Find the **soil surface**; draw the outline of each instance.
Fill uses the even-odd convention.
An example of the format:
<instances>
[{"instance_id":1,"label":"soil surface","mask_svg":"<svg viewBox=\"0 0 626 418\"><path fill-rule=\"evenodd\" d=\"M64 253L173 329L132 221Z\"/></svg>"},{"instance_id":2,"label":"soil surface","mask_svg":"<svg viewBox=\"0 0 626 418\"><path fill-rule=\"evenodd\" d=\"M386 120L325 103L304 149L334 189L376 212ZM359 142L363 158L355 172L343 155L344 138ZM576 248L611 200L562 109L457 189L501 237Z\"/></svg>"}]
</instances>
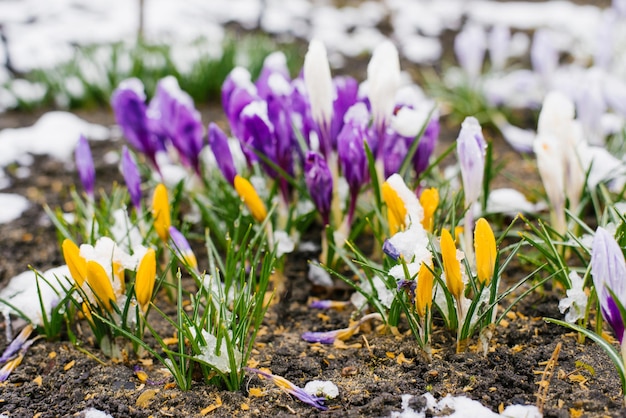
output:
<instances>
[{"instance_id":1,"label":"soil surface","mask_svg":"<svg viewBox=\"0 0 626 418\"><path fill-rule=\"evenodd\" d=\"M561 327L543 322L543 317L562 318L557 306L563 292L549 287L533 293L512 310L505 321L495 331L486 356L478 352L474 341L465 353L456 354L454 335L440 326L435 326L432 361L428 362L420 352L412 336L401 327L402 335L392 335L374 324L367 326L341 346L325 346L307 343L299 337L305 331L331 330L347 326L352 310L316 312L306 306L315 298L348 298L350 293L342 286L329 290L314 287L306 278L306 259L316 254L296 253L286 262L287 290L278 303L271 307L258 338L253 358L259 367L267 367L301 387L311 380L330 380L339 387L339 397L328 401L329 411L321 412L283 393L272 384L251 374L240 391L226 392L198 383L189 391L180 391L159 363L131 358L117 364L106 358L88 341L79 349L66 342L47 342L40 340L31 347L22 363L0 387L0 412L10 417L36 417L75 416L89 408L96 408L115 417L260 416L322 416L355 417L388 416L394 411L401 411L401 394L415 395L410 404L416 410L425 403L420 395L430 391L437 400L449 394L467 396L498 412L510 404L542 405L545 417L626 416L618 375L606 354L592 342L579 343L576 335ZM69 186L77 182L74 167L43 157L37 157L31 176L25 179L12 178L12 186L4 191L28 196L34 205L17 221L0 226L0 288L11 278L31 265L41 270L63 264L54 228L42 210L41 203L70 210ZM104 188L120 178L116 165L104 164L102 156L108 151L121 149L119 141L91 142L96 163L98 184ZM514 178L528 178L534 171L531 163L515 154L501 139L493 136L497 160L507 159L507 172ZM30 125L38 115L16 113L3 116L0 128ZM109 125L113 122L109 111L95 111L81 114L87 120ZM139 364L154 384L142 384L132 369ZM444 128L441 147L453 140L457 133ZM204 109L204 120L216 120L216 109ZM0 325L0 350L7 346L4 325ZM262 396L250 396L251 388L262 388ZM495 183L510 184L510 180L499 176ZM550 377L543 372L551 367L554 371ZM152 315L151 320L159 322L158 315ZM514 279L504 277L504 284Z\"/></svg>"}]
</instances>

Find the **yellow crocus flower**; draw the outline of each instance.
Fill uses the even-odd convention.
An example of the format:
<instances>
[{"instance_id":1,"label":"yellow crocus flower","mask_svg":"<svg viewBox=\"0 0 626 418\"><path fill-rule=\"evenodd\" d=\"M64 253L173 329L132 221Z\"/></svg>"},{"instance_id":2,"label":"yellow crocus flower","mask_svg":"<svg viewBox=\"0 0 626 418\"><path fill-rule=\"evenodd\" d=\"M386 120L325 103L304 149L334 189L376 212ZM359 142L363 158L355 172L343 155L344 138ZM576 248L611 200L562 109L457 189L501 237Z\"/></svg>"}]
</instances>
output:
<instances>
[{"instance_id":1,"label":"yellow crocus flower","mask_svg":"<svg viewBox=\"0 0 626 418\"><path fill-rule=\"evenodd\" d=\"M235 189L242 200L245 203L255 220L259 222L263 222L267 215L267 210L263 202L250 182L239 175L235 175L234 184Z\"/></svg>"},{"instance_id":2,"label":"yellow crocus flower","mask_svg":"<svg viewBox=\"0 0 626 418\"><path fill-rule=\"evenodd\" d=\"M474 243L476 263L477 275L478 281L485 286L489 285L494 273L497 251L494 234L489 224L484 218L480 218L476 223L474 234Z\"/></svg>"},{"instance_id":3,"label":"yellow crocus flower","mask_svg":"<svg viewBox=\"0 0 626 418\"><path fill-rule=\"evenodd\" d=\"M167 190L164 184L160 183L155 189L152 204L152 214L154 221L154 227L161 240L165 242L168 240L169 234L169 228L171 224L170 210Z\"/></svg>"},{"instance_id":4,"label":"yellow crocus flower","mask_svg":"<svg viewBox=\"0 0 626 418\"><path fill-rule=\"evenodd\" d=\"M87 276L87 262L80 254L79 248L71 239L65 239L62 244L62 250L65 261L68 266L71 275L75 281L78 287L81 287Z\"/></svg>"},{"instance_id":5,"label":"yellow crocus flower","mask_svg":"<svg viewBox=\"0 0 626 418\"><path fill-rule=\"evenodd\" d=\"M151 300L154 288L156 277L156 257L154 249L150 248L143 257L137 269L135 284L135 296L142 310L145 311L147 305Z\"/></svg>"},{"instance_id":6,"label":"yellow crocus flower","mask_svg":"<svg viewBox=\"0 0 626 418\"><path fill-rule=\"evenodd\" d=\"M464 288L464 284L462 280L460 260L457 260L455 243L449 231L445 227L442 231L440 243L443 265L446 276L446 284L449 290L456 299L460 301Z\"/></svg>"},{"instance_id":7,"label":"yellow crocus flower","mask_svg":"<svg viewBox=\"0 0 626 418\"><path fill-rule=\"evenodd\" d=\"M399 231L404 229L405 225L404 224L407 212L406 208L403 201L395 189L386 181L385 181L381 187L382 197L387 206L387 214L390 233L392 236Z\"/></svg>"},{"instance_id":8,"label":"yellow crocus flower","mask_svg":"<svg viewBox=\"0 0 626 418\"><path fill-rule=\"evenodd\" d=\"M418 272L415 297L415 302L417 314L421 317L425 316L427 308L429 309L432 305L432 293L434 280L434 276L430 268L424 263L422 263Z\"/></svg>"},{"instance_id":9,"label":"yellow crocus flower","mask_svg":"<svg viewBox=\"0 0 626 418\"><path fill-rule=\"evenodd\" d=\"M111 301L116 301L116 297L112 286L111 281L103 267L97 261L87 261L87 281L93 292L97 296L99 305L101 302L108 311L112 311Z\"/></svg>"},{"instance_id":10,"label":"yellow crocus flower","mask_svg":"<svg viewBox=\"0 0 626 418\"><path fill-rule=\"evenodd\" d=\"M434 218L434 214L438 206L439 202L439 194L437 188L424 189L419 199L424 211L424 217L422 221L423 227L429 232L433 232Z\"/></svg>"}]
</instances>

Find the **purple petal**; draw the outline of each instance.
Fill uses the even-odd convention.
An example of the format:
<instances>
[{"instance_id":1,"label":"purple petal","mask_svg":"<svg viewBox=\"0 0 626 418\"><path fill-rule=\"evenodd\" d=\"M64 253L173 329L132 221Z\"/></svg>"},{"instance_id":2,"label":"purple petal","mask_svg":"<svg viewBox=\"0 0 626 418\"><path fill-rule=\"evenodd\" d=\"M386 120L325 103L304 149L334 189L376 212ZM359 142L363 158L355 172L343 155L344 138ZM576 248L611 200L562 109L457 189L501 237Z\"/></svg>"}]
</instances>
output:
<instances>
[{"instance_id":1,"label":"purple petal","mask_svg":"<svg viewBox=\"0 0 626 418\"><path fill-rule=\"evenodd\" d=\"M626 300L626 262L622 251L612 234L602 227L598 227L592 244L591 263L591 271L594 284L600 302L602 314L615 331L617 338L621 341L623 337L624 329L624 321L626 318L622 318L616 302L610 294L609 289L615 294L621 304Z\"/></svg>"},{"instance_id":2,"label":"purple petal","mask_svg":"<svg viewBox=\"0 0 626 418\"><path fill-rule=\"evenodd\" d=\"M439 136L440 126L438 118L435 118L430 120L423 135L419 140L419 143L413 159L414 167L417 176L418 176L425 171L429 164L430 158L435 148Z\"/></svg>"},{"instance_id":3,"label":"purple petal","mask_svg":"<svg viewBox=\"0 0 626 418\"><path fill-rule=\"evenodd\" d=\"M305 181L311 197L322 217L324 225L328 225L333 191L333 178L325 159L319 153L308 151L306 157L304 169L305 171Z\"/></svg>"},{"instance_id":4,"label":"purple petal","mask_svg":"<svg viewBox=\"0 0 626 418\"><path fill-rule=\"evenodd\" d=\"M369 114L364 104L358 103L351 107L346 114L346 121L337 139L337 149L340 166L343 174L352 192L357 193L361 186L368 180L369 174L367 164L367 157L365 152L364 141L367 141L369 134L368 121L369 123Z\"/></svg>"},{"instance_id":5,"label":"purple petal","mask_svg":"<svg viewBox=\"0 0 626 418\"><path fill-rule=\"evenodd\" d=\"M485 162L485 155L486 143L482 135L481 127L476 119L472 117L467 117L463 123L457 142L457 152L461 169L461 173L465 197L466 206L477 201L482 190Z\"/></svg>"},{"instance_id":6,"label":"purple petal","mask_svg":"<svg viewBox=\"0 0 626 418\"><path fill-rule=\"evenodd\" d=\"M333 117L331 123L331 138L333 142L335 142L344 125L344 117L350 107L356 103L358 91L358 82L354 78L346 76L342 76L333 78L333 85L335 89L336 96L333 102Z\"/></svg>"},{"instance_id":7,"label":"purple petal","mask_svg":"<svg viewBox=\"0 0 626 418\"><path fill-rule=\"evenodd\" d=\"M304 340L311 343L333 344L337 338L338 330L332 330L334 331L317 332L313 332L309 331L302 334L301 337Z\"/></svg>"},{"instance_id":8,"label":"purple petal","mask_svg":"<svg viewBox=\"0 0 626 418\"><path fill-rule=\"evenodd\" d=\"M208 127L208 142L215 157L218 166L223 175L230 184L234 184L234 179L237 174L232 155L228 143L228 139L226 135L215 123L211 122Z\"/></svg>"},{"instance_id":9,"label":"purple petal","mask_svg":"<svg viewBox=\"0 0 626 418\"><path fill-rule=\"evenodd\" d=\"M135 208L138 212L141 208L142 191L141 190L141 179L138 167L135 160L125 145L122 152L121 170L130 196L131 202Z\"/></svg>"},{"instance_id":10,"label":"purple petal","mask_svg":"<svg viewBox=\"0 0 626 418\"><path fill-rule=\"evenodd\" d=\"M94 194L95 178L95 168L89 144L86 138L81 133L75 151L75 161L80 180L87 195L93 198Z\"/></svg>"},{"instance_id":11,"label":"purple petal","mask_svg":"<svg viewBox=\"0 0 626 418\"><path fill-rule=\"evenodd\" d=\"M111 104L117 122L120 126L124 135L133 148L148 156L151 161L155 163L154 156L157 148L148 125L148 121L146 113L147 109L145 102L145 96L142 91L143 86L139 80L135 79L131 79L120 83L119 87L112 93Z\"/></svg>"},{"instance_id":12,"label":"purple petal","mask_svg":"<svg viewBox=\"0 0 626 418\"><path fill-rule=\"evenodd\" d=\"M398 260L399 256L400 258L400 253L397 248L393 245L389 239L386 239L383 244L383 245L382 249L385 254L394 260Z\"/></svg>"}]
</instances>

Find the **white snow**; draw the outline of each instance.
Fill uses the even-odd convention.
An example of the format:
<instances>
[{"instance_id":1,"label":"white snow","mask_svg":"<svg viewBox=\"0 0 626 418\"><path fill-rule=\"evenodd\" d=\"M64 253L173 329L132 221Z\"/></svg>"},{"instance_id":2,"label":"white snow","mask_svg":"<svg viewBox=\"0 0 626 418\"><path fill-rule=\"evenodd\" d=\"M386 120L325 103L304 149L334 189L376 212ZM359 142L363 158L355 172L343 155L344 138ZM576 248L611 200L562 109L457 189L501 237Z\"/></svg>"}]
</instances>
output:
<instances>
[{"instance_id":1,"label":"white snow","mask_svg":"<svg viewBox=\"0 0 626 418\"><path fill-rule=\"evenodd\" d=\"M28 154L49 155L62 161L70 161L80 135L83 134L90 139L97 140L102 140L110 138L109 129L103 126L87 122L72 113L59 111L45 113L34 125L28 127L0 130L0 144L3 150L0 154L0 167L3 167L22 158Z\"/></svg>"},{"instance_id":2,"label":"white snow","mask_svg":"<svg viewBox=\"0 0 626 418\"><path fill-rule=\"evenodd\" d=\"M20 195L16 194L0 193L0 224L12 222L20 217L24 211L26 211L30 205L29 200Z\"/></svg>"},{"instance_id":3,"label":"white snow","mask_svg":"<svg viewBox=\"0 0 626 418\"><path fill-rule=\"evenodd\" d=\"M438 401L429 393L422 395L426 400L426 407L418 412L410 407L409 403L413 396L409 394L402 395L402 412L392 412L390 418L425 418L428 411L430 415L440 415L438 413L448 410L452 412L444 416L450 418L472 418L476 417L487 418L495 418L499 417L514 418L540 418L543 416L535 405L511 405L505 408L502 414L498 414L485 407L479 402L464 396L456 396L448 395Z\"/></svg>"},{"instance_id":4,"label":"white snow","mask_svg":"<svg viewBox=\"0 0 626 418\"><path fill-rule=\"evenodd\" d=\"M14 306L18 308L33 324L42 324L42 318L40 302L36 295L38 295L37 282L39 282L39 293L41 298L41 302L47 315L50 315L51 310L60 300L59 294L63 297L64 293L63 288L68 289L73 285L68 267L64 265L40 273L42 277L37 278L37 274L30 270L22 273L12 278L7 286L0 291L0 299L8 301ZM17 314L13 309L6 305L0 303L0 311L6 319L11 314Z\"/></svg>"}]
</instances>

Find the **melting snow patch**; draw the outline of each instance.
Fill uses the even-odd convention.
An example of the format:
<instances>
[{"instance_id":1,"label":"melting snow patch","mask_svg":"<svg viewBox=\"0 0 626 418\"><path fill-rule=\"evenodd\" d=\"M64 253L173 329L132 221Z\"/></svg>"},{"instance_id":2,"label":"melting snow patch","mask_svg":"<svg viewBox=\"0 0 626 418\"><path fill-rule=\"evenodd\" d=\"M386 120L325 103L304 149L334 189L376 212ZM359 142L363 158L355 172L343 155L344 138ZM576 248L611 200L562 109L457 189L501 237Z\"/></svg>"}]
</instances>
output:
<instances>
[{"instance_id":1,"label":"melting snow patch","mask_svg":"<svg viewBox=\"0 0 626 418\"><path fill-rule=\"evenodd\" d=\"M29 201L25 197L16 194L12 194L2 193L0 196L0 216L0 223L8 223L20 217L22 213L28 209L29 205Z\"/></svg>"},{"instance_id":2,"label":"melting snow patch","mask_svg":"<svg viewBox=\"0 0 626 418\"><path fill-rule=\"evenodd\" d=\"M495 413L478 402L463 396L454 397L449 395L437 402L431 393L427 393L422 396L426 401L426 405L419 411L414 410L409 404L414 395L406 394L402 396L402 412L392 412L390 418L425 418L428 411L429 416L443 416L451 418L470 418L474 417L491 418L499 417L514 418L542 418L542 415L535 405L510 405L500 414ZM445 411L453 411L445 415L440 415Z\"/></svg>"},{"instance_id":3,"label":"melting snow patch","mask_svg":"<svg viewBox=\"0 0 626 418\"><path fill-rule=\"evenodd\" d=\"M94 408L89 408L79 413L79 417L84 418L112 418L112 415Z\"/></svg>"},{"instance_id":4,"label":"melting snow patch","mask_svg":"<svg viewBox=\"0 0 626 418\"><path fill-rule=\"evenodd\" d=\"M8 285L0 293L0 300L5 300L18 309L34 324L40 324L42 320L40 302L38 296L37 283L38 279L34 271L25 271L11 279ZM63 294L67 293L61 288L70 288L74 284L67 279L70 275L68 267L64 264L63 266L54 268L40 274L39 289L43 306L46 310L46 314L50 315L51 308L59 302L59 294ZM0 311L6 319L11 314L15 314L14 310L8 306L0 303Z\"/></svg>"},{"instance_id":5,"label":"melting snow patch","mask_svg":"<svg viewBox=\"0 0 626 418\"><path fill-rule=\"evenodd\" d=\"M98 140L104 140L110 137L109 129L100 125L89 123L75 115L68 112L55 111L44 114L33 126L29 127L1 130L0 135L0 143L4 149L0 156L0 168L24 157L25 154L48 154L55 158L64 161L70 160L76 144L81 134L91 139Z\"/></svg>"}]
</instances>

